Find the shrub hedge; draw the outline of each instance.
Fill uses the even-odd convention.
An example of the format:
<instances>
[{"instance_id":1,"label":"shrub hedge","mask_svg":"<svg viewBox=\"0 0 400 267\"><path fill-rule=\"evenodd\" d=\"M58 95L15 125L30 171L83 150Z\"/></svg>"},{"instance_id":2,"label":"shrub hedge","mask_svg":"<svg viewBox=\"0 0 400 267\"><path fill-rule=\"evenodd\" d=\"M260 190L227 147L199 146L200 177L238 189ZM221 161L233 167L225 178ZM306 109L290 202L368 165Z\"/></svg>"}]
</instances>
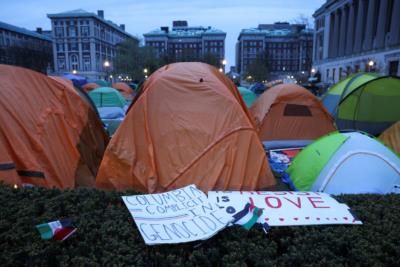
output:
<instances>
[{"instance_id":1,"label":"shrub hedge","mask_svg":"<svg viewBox=\"0 0 400 267\"><path fill-rule=\"evenodd\" d=\"M135 192L106 192L93 189L82 189L61 191L56 189L30 188L14 189L8 186L0 185L0 200L2 204L0 211L0 266L199 266L265 266L269 265L290 266L336 266L340 265L359 266L397 266L400 261L400 195L345 195L337 198L349 205L363 222L363 226L345 226L273 227L267 236L261 229L245 230L239 227L228 228L206 241L177 245L146 246L120 196ZM42 240L34 225L55 220L70 217L75 223L78 229L76 233L64 242Z\"/></svg>"}]
</instances>

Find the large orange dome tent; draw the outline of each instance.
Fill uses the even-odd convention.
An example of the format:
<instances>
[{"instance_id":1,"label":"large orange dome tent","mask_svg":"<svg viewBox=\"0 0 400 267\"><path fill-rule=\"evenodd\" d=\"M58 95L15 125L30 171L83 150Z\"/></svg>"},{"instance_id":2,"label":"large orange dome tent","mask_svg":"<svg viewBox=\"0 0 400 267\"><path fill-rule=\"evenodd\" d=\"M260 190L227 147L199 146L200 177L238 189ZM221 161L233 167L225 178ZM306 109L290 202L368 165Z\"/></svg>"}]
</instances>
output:
<instances>
[{"instance_id":1,"label":"large orange dome tent","mask_svg":"<svg viewBox=\"0 0 400 267\"><path fill-rule=\"evenodd\" d=\"M160 68L144 83L142 92L132 105L124 121L113 137L104 155L96 181L98 188L122 190L131 189L143 192L162 192L194 183L204 191L213 190L248 190L261 189L274 185L275 180L267 164L264 150L259 140L251 118L234 84L215 68L203 63L175 63Z\"/></svg>"},{"instance_id":2,"label":"large orange dome tent","mask_svg":"<svg viewBox=\"0 0 400 267\"><path fill-rule=\"evenodd\" d=\"M0 150L2 155L0 159L0 166L8 166L8 168L0 168L0 179L6 183L20 185L28 184L36 186L64 188L74 188L78 186L94 186L95 178L108 138L97 115L86 101L78 94L65 85L41 74L30 70L12 66L0 65Z\"/></svg>"},{"instance_id":3,"label":"large orange dome tent","mask_svg":"<svg viewBox=\"0 0 400 267\"><path fill-rule=\"evenodd\" d=\"M262 141L282 140L314 140L328 133L336 130L333 119L317 97L316 97L306 89L296 84L281 84L272 87L264 92L253 104L250 108L250 110L254 117L258 128L260 132L260 137Z\"/></svg>"}]
</instances>

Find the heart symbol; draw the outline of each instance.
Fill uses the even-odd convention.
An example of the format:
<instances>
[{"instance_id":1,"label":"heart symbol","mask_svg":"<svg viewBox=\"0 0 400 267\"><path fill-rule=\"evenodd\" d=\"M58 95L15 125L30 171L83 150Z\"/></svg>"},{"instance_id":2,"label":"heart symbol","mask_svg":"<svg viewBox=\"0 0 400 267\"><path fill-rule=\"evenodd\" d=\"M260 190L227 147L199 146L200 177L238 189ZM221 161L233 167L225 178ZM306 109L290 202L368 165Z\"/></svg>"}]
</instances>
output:
<instances>
[{"instance_id":1,"label":"heart symbol","mask_svg":"<svg viewBox=\"0 0 400 267\"><path fill-rule=\"evenodd\" d=\"M266 221L269 221L269 218L265 218Z\"/></svg>"}]
</instances>

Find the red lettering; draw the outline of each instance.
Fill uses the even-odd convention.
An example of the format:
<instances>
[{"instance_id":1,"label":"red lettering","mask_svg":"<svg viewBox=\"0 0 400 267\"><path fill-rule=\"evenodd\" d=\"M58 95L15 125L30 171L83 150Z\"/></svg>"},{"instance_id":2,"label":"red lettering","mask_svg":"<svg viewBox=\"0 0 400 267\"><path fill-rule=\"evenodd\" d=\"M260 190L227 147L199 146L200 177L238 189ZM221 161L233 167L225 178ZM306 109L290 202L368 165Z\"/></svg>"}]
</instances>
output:
<instances>
[{"instance_id":1,"label":"red lettering","mask_svg":"<svg viewBox=\"0 0 400 267\"><path fill-rule=\"evenodd\" d=\"M270 196L268 197L267 198L266 196L265 201L268 207L269 206L271 208L281 208L282 204L281 200L277 197ZM276 205L274 206L271 204L269 199L275 199L276 201Z\"/></svg>"},{"instance_id":2,"label":"red lettering","mask_svg":"<svg viewBox=\"0 0 400 267\"><path fill-rule=\"evenodd\" d=\"M301 208L301 198L299 197L297 197L297 202L295 202L288 198L284 197L284 199L285 199L291 203L295 206L299 208Z\"/></svg>"},{"instance_id":3,"label":"red lettering","mask_svg":"<svg viewBox=\"0 0 400 267\"><path fill-rule=\"evenodd\" d=\"M321 199L321 197L307 197L311 204L314 208L331 208L328 206L318 206L315 204L320 203L324 203L323 199L322 201L320 200L319 201L317 200L312 200L314 199Z\"/></svg>"},{"instance_id":4,"label":"red lettering","mask_svg":"<svg viewBox=\"0 0 400 267\"><path fill-rule=\"evenodd\" d=\"M257 191L255 192L259 195L268 195L271 193L267 191Z\"/></svg>"}]
</instances>

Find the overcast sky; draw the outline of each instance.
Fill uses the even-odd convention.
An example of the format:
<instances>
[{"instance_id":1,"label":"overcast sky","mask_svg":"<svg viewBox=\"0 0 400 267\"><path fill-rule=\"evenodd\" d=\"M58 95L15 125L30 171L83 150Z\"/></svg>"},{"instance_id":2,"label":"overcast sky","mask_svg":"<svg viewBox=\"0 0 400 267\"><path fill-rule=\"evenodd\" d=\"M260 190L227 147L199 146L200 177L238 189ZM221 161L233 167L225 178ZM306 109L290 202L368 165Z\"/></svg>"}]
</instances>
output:
<instances>
[{"instance_id":1,"label":"overcast sky","mask_svg":"<svg viewBox=\"0 0 400 267\"><path fill-rule=\"evenodd\" d=\"M228 62L228 67L235 64L235 44L241 29L255 27L259 24L272 23L279 21L293 22L301 14L310 18L316 9L320 7L326 0L196 0L121 0L117 1L109 0L71 0L67 1L49 0L0 0L0 21L33 30L39 27L50 30L50 21L45 14L64 12L80 8L95 13L99 10L104 10L106 20L110 20L117 24L126 24L126 31L143 39L142 34L163 26L172 27L172 20L187 20L190 26L211 26L226 32L226 58Z\"/></svg>"}]
</instances>

